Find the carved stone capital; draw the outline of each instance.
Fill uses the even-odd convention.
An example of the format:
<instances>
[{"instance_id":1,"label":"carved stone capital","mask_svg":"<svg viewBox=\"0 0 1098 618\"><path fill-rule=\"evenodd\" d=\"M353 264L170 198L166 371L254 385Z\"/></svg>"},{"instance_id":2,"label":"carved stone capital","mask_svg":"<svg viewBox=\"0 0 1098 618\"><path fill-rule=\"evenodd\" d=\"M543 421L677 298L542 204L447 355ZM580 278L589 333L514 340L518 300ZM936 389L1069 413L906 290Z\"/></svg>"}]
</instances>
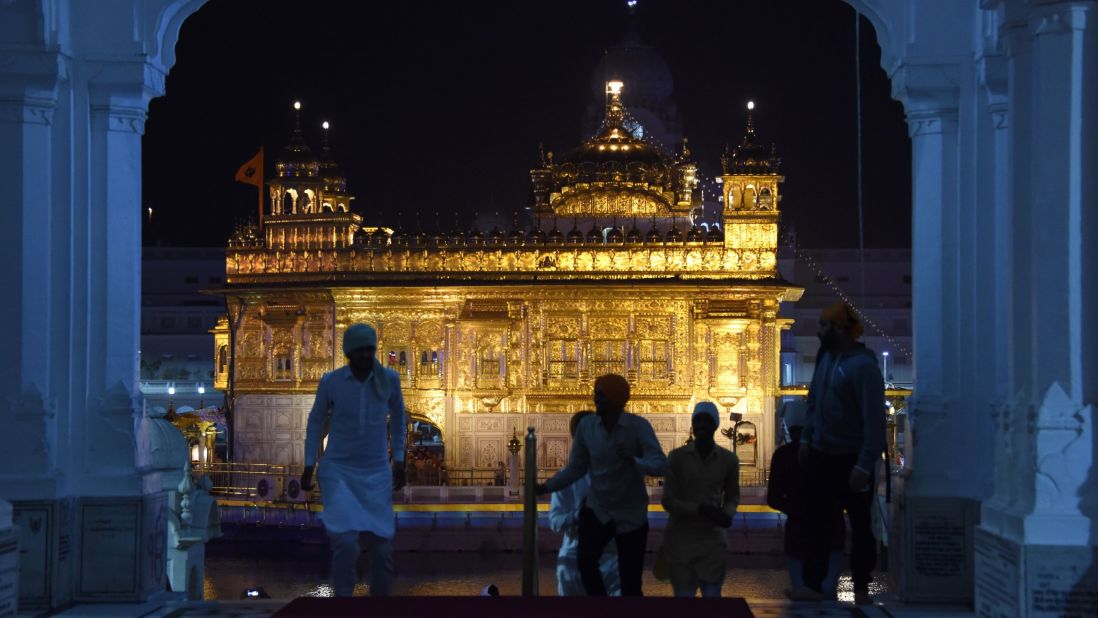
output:
<instances>
[{"instance_id":1,"label":"carved stone capital","mask_svg":"<svg viewBox=\"0 0 1098 618\"><path fill-rule=\"evenodd\" d=\"M1088 14L1095 9L1093 2L1052 2L1038 5L1032 8L1028 22L1028 34L1034 38L1043 36L1069 34L1074 31L1081 31L1087 29Z\"/></svg>"},{"instance_id":2,"label":"carved stone capital","mask_svg":"<svg viewBox=\"0 0 1098 618\"><path fill-rule=\"evenodd\" d=\"M979 83L988 93L992 98L1005 98L1008 93L1009 63L1006 56L1002 54L988 54L977 59L976 66Z\"/></svg>"},{"instance_id":3,"label":"carved stone capital","mask_svg":"<svg viewBox=\"0 0 1098 618\"><path fill-rule=\"evenodd\" d=\"M144 113L151 99L163 95L165 91L165 72L144 59L109 59L91 60L87 61L89 91L93 110L99 108L118 108L140 110Z\"/></svg>"},{"instance_id":4,"label":"carved stone capital","mask_svg":"<svg viewBox=\"0 0 1098 618\"><path fill-rule=\"evenodd\" d=\"M130 107L105 107L93 106L91 111L94 118L106 118L106 131L143 134L147 114L144 110Z\"/></svg>"},{"instance_id":5,"label":"carved stone capital","mask_svg":"<svg viewBox=\"0 0 1098 618\"><path fill-rule=\"evenodd\" d=\"M903 103L906 111L909 125L909 135L913 137L926 134L939 133L951 123L955 125L958 111L960 91L960 62L941 62L937 63L902 64L892 75L892 96Z\"/></svg>"},{"instance_id":6,"label":"carved stone capital","mask_svg":"<svg viewBox=\"0 0 1098 618\"><path fill-rule=\"evenodd\" d=\"M958 116L956 108L950 109L931 109L908 113L907 117L909 137L913 138L930 135L937 135L949 132L955 132L957 128Z\"/></svg>"},{"instance_id":7,"label":"carved stone capital","mask_svg":"<svg viewBox=\"0 0 1098 618\"><path fill-rule=\"evenodd\" d=\"M48 126L52 124L55 106L53 100L33 98L0 100L0 123L17 123L43 125Z\"/></svg>"},{"instance_id":8,"label":"carved stone capital","mask_svg":"<svg viewBox=\"0 0 1098 618\"><path fill-rule=\"evenodd\" d=\"M28 97L50 100L55 99L57 83L69 79L71 62L68 57L58 52L29 49L2 49L0 53L0 100L12 98L17 99Z\"/></svg>"}]
</instances>

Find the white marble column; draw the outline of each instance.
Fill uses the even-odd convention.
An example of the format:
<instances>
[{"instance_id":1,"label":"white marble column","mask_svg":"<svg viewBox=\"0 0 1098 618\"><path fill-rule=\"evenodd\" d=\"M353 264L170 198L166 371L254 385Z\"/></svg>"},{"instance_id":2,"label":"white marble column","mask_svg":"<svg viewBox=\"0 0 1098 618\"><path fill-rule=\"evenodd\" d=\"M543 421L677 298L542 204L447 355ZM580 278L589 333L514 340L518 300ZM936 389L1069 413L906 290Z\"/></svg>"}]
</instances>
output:
<instances>
[{"instance_id":1,"label":"white marble column","mask_svg":"<svg viewBox=\"0 0 1098 618\"><path fill-rule=\"evenodd\" d=\"M1004 36L1009 60L1009 113L1012 258L1012 287L1004 300L1010 307L1008 360L1011 390L999 413L996 494L986 505L976 547L976 611L982 615L1050 616L1098 614L1098 478L1095 466L1094 402L1098 391L1098 334L1093 317L1098 285L1098 183L1093 179L1098 160L1098 2L1005 2Z\"/></svg>"},{"instance_id":2,"label":"white marble column","mask_svg":"<svg viewBox=\"0 0 1098 618\"><path fill-rule=\"evenodd\" d=\"M55 400L51 395L53 369L50 362L51 349L57 342L52 320L68 313L56 303L61 294L60 281L53 276L57 257L51 251L51 238L64 230L56 221L55 205L65 187L54 175L56 147L64 139L55 126L59 84L67 78L68 63L61 54L44 50L0 51L0 128L0 226L0 279L8 290L15 292L12 301L0 305L0 324L6 344L0 352L4 368L8 368L0 379L0 390L6 405L0 406L0 423L13 429L7 452L0 460L0 484L18 483L23 491L45 495L53 493L56 481L53 441L56 435ZM59 130L63 133L66 123L62 120Z\"/></svg>"}]
</instances>

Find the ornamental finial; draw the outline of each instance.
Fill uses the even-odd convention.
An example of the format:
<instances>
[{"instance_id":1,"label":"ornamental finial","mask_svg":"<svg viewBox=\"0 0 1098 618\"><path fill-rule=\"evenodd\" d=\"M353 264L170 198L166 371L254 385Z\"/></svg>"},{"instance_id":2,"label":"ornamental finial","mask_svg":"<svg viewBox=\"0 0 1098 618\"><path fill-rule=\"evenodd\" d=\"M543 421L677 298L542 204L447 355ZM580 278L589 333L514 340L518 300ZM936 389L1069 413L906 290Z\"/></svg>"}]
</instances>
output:
<instances>
[{"instance_id":1,"label":"ornamental finial","mask_svg":"<svg viewBox=\"0 0 1098 618\"><path fill-rule=\"evenodd\" d=\"M606 92L610 97L607 106L605 125L609 127L620 126L624 120L624 108L621 97L621 94L625 84L619 80L613 80L606 83Z\"/></svg>"}]
</instances>

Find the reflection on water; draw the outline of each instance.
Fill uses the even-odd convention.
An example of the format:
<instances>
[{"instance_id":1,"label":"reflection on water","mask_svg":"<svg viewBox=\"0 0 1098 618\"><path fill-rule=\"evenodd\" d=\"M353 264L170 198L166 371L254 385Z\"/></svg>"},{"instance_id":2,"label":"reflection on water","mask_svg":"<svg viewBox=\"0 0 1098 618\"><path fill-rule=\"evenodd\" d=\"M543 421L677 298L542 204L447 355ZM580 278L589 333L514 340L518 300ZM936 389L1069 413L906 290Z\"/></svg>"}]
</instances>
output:
<instances>
[{"instance_id":1,"label":"reflection on water","mask_svg":"<svg viewBox=\"0 0 1098 618\"><path fill-rule=\"evenodd\" d=\"M291 598L301 596L329 596L332 590L328 585L328 549L322 545L294 543L215 543L207 547L205 593L207 599L237 599L244 589L260 586L273 598ZM397 595L477 595L489 583L496 583L502 595L518 595L521 591L521 557L520 553L398 552L394 556L396 574L392 592ZM730 555L728 574L723 589L723 595L759 599L781 599L788 581L782 556L758 555ZM539 581L542 595L556 594L555 555L545 554L540 557ZM671 595L670 583L655 580L650 570L655 556L650 553L645 573L644 590L649 595ZM853 600L852 583L847 575L840 582L840 600ZM365 555L360 561L360 581L367 581L368 562ZM367 586L362 582L356 589L356 594L367 594ZM880 592L884 588L877 586L870 592Z\"/></svg>"}]
</instances>

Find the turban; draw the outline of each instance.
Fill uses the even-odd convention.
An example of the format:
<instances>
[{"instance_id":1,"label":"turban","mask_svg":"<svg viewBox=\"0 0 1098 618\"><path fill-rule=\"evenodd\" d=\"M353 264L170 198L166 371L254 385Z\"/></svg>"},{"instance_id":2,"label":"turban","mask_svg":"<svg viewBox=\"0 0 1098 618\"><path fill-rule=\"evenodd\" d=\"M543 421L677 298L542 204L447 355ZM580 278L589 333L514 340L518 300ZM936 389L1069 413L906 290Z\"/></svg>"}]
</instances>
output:
<instances>
[{"instance_id":1,"label":"turban","mask_svg":"<svg viewBox=\"0 0 1098 618\"><path fill-rule=\"evenodd\" d=\"M844 302L836 302L822 310L821 320L828 321L844 326L848 331L852 339L857 340L862 336L864 330L861 322L852 308Z\"/></svg>"},{"instance_id":2,"label":"turban","mask_svg":"<svg viewBox=\"0 0 1098 618\"><path fill-rule=\"evenodd\" d=\"M350 326L345 332L343 338L343 351L345 355L349 355L352 350L364 347L377 347L377 335L374 328L366 324L361 323L357 323Z\"/></svg>"},{"instance_id":3,"label":"turban","mask_svg":"<svg viewBox=\"0 0 1098 618\"><path fill-rule=\"evenodd\" d=\"M622 407L628 402L630 394L630 387L628 381L622 376L615 374L607 374L597 378L594 384L594 389L602 394L607 400L616 405Z\"/></svg>"},{"instance_id":4,"label":"turban","mask_svg":"<svg viewBox=\"0 0 1098 618\"><path fill-rule=\"evenodd\" d=\"M707 401L701 401L696 403L692 415L692 419L700 415L707 415L712 417L716 426L720 426L720 414L718 408L713 402Z\"/></svg>"},{"instance_id":5,"label":"turban","mask_svg":"<svg viewBox=\"0 0 1098 618\"><path fill-rule=\"evenodd\" d=\"M350 352L356 349L377 346L377 335L374 328L366 324L357 323L352 325L344 332L343 343L344 354L349 356ZM378 396L384 400L388 400L390 393L390 385L385 371L380 369L376 360L369 378Z\"/></svg>"}]
</instances>

